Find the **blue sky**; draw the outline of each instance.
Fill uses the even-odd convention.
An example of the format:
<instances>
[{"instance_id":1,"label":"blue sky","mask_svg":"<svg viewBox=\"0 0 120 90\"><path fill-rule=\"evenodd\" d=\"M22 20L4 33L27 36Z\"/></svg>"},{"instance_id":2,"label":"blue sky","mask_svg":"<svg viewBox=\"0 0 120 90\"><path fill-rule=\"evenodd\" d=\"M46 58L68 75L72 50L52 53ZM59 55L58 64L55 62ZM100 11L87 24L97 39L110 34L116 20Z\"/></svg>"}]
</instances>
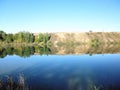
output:
<instances>
[{"instance_id":1,"label":"blue sky","mask_svg":"<svg viewBox=\"0 0 120 90\"><path fill-rule=\"evenodd\" d=\"M3 30L8 33L13 33L21 31L38 32L82 32L91 30L94 31L120 31L120 0L0 0L0 30Z\"/></svg>"}]
</instances>

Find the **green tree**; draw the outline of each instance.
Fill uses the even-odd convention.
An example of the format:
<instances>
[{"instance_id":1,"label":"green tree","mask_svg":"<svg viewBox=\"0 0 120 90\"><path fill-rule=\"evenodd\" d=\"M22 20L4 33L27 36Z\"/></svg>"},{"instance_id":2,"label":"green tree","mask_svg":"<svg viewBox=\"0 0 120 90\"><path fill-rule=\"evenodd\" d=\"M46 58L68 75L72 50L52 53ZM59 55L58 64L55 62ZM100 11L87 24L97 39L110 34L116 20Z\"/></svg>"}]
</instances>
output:
<instances>
[{"instance_id":1,"label":"green tree","mask_svg":"<svg viewBox=\"0 0 120 90\"><path fill-rule=\"evenodd\" d=\"M22 41L23 37L23 33L21 32L19 32L17 37L18 41L18 42L22 42L23 40Z\"/></svg>"},{"instance_id":2,"label":"green tree","mask_svg":"<svg viewBox=\"0 0 120 90\"><path fill-rule=\"evenodd\" d=\"M44 36L44 43L47 43L48 39L49 41L49 36L47 32Z\"/></svg>"},{"instance_id":3,"label":"green tree","mask_svg":"<svg viewBox=\"0 0 120 90\"><path fill-rule=\"evenodd\" d=\"M0 41L5 41L6 37L6 33L4 31L0 31Z\"/></svg>"},{"instance_id":4,"label":"green tree","mask_svg":"<svg viewBox=\"0 0 120 90\"><path fill-rule=\"evenodd\" d=\"M35 37L32 33L30 36L30 41L32 44L35 40Z\"/></svg>"},{"instance_id":5,"label":"green tree","mask_svg":"<svg viewBox=\"0 0 120 90\"><path fill-rule=\"evenodd\" d=\"M7 34L6 38L6 42L11 43L9 42L13 42L13 34Z\"/></svg>"},{"instance_id":6,"label":"green tree","mask_svg":"<svg viewBox=\"0 0 120 90\"><path fill-rule=\"evenodd\" d=\"M45 44L49 41L50 37L48 33L43 33L45 34L40 33L39 36L38 42L43 42Z\"/></svg>"},{"instance_id":7,"label":"green tree","mask_svg":"<svg viewBox=\"0 0 120 90\"><path fill-rule=\"evenodd\" d=\"M43 42L44 40L44 36L41 32L39 35L38 42Z\"/></svg>"}]
</instances>

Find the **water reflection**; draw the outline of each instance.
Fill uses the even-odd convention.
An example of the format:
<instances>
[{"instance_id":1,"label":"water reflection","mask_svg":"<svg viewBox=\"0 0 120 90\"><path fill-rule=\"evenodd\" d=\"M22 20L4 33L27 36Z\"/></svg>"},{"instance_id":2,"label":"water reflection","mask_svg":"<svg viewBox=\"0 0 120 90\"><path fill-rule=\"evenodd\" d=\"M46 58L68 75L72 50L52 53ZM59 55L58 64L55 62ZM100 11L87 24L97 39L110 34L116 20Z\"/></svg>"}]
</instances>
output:
<instances>
[{"instance_id":1,"label":"water reflection","mask_svg":"<svg viewBox=\"0 0 120 90\"><path fill-rule=\"evenodd\" d=\"M93 81L91 80L93 79L89 79L81 81L80 79L76 78L72 79L70 79L69 82L68 86L68 90L120 90L120 86L118 85L107 85L107 86L103 84L102 83L98 85L99 84L97 84Z\"/></svg>"},{"instance_id":2,"label":"water reflection","mask_svg":"<svg viewBox=\"0 0 120 90\"><path fill-rule=\"evenodd\" d=\"M107 86L103 84L97 85L92 79L88 78L87 78L84 80L81 79L76 77L76 78L69 79L68 84L68 88L64 89L66 88L62 88L62 90L120 90L120 86L118 84L117 86L111 85L107 85ZM56 90L56 88L52 87L53 86L48 86L47 84L45 85L41 84L44 86L38 85L40 86L31 86L26 84L25 79L23 75L19 75L18 82L14 81L12 76L8 76L6 81L3 81L1 78L0 83L0 90ZM59 87L58 89L57 87L57 90L61 90L61 87ZM55 82L58 83L58 81Z\"/></svg>"},{"instance_id":3,"label":"water reflection","mask_svg":"<svg viewBox=\"0 0 120 90\"><path fill-rule=\"evenodd\" d=\"M8 79L6 81L0 80L0 90L29 90L26 84L25 83L24 77L21 75L20 76L19 74L18 83L14 81L12 76L7 76L6 78Z\"/></svg>"},{"instance_id":4,"label":"water reflection","mask_svg":"<svg viewBox=\"0 0 120 90\"><path fill-rule=\"evenodd\" d=\"M92 45L84 44L80 44L82 45L66 46L66 45L54 47L54 46L49 47L45 45L46 46L42 46L42 47L38 45L34 46L10 46L0 47L0 58L3 58L8 55L15 55L13 54L23 57L30 57L32 55L55 55L55 54L59 55L74 54L87 54L91 55L96 54L107 54L120 53L120 45L116 44L101 44L96 46Z\"/></svg>"},{"instance_id":5,"label":"water reflection","mask_svg":"<svg viewBox=\"0 0 120 90\"><path fill-rule=\"evenodd\" d=\"M46 54L47 55L51 53L50 47L49 49L47 46L42 47L40 46L26 46L14 47L11 46L7 47L0 47L0 54L1 52L0 57L3 58L8 55L15 55L13 54L23 57L29 57L30 55L39 54L41 55Z\"/></svg>"},{"instance_id":6,"label":"water reflection","mask_svg":"<svg viewBox=\"0 0 120 90\"><path fill-rule=\"evenodd\" d=\"M11 47L13 46L8 47L0 48L1 57L7 57L5 58L0 58L0 90L120 90L120 77L119 79L120 73L120 62L119 57L120 59L120 54L106 54L103 56L102 54L90 56L88 54L93 55L91 54L100 53L118 53L120 52L119 47L120 49L120 46L116 45L117 46L109 45L96 47L92 46L80 45L81 46L68 47L64 46L60 47L52 47L50 48L46 46L46 47L35 46L31 46ZM64 55L64 54L71 54L76 54L87 53L87 55ZM29 58L20 58L23 57L30 57L28 56L33 55ZM50 55L48 54L59 54L58 55ZM10 55L12 56L7 56L5 55ZM63 54L63 55L59 55L60 54L62 54Z\"/></svg>"}]
</instances>

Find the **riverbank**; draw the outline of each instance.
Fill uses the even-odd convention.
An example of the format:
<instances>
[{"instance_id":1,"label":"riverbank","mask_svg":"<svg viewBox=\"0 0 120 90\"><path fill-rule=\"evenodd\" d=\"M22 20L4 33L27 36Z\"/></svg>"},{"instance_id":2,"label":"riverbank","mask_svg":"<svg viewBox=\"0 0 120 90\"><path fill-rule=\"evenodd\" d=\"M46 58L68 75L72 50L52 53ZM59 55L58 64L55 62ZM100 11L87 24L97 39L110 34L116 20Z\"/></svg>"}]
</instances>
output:
<instances>
[{"instance_id":1,"label":"riverbank","mask_svg":"<svg viewBox=\"0 0 120 90\"><path fill-rule=\"evenodd\" d=\"M78 44L101 44L99 43L106 44L111 44L115 43L113 44L118 43L120 43L120 32L85 32L79 33L81 32L74 33L70 32L72 33L60 32L59 33L55 33L51 34L51 39L50 39L51 41L55 46L60 44L61 43L70 43L70 42L74 44L76 43L76 44L80 43Z\"/></svg>"},{"instance_id":2,"label":"riverbank","mask_svg":"<svg viewBox=\"0 0 120 90\"><path fill-rule=\"evenodd\" d=\"M1 31L0 34L0 43L3 44L7 44L7 43L11 44L13 43L22 45L21 44L25 45L23 44L30 44L45 45L52 44L52 46L56 47L60 45L67 45L70 46L68 45L80 44L78 45L83 44L90 44L94 45L105 44L120 44L120 32L65 32L49 33L35 33L23 32L19 32L15 34L6 34L5 32Z\"/></svg>"}]
</instances>

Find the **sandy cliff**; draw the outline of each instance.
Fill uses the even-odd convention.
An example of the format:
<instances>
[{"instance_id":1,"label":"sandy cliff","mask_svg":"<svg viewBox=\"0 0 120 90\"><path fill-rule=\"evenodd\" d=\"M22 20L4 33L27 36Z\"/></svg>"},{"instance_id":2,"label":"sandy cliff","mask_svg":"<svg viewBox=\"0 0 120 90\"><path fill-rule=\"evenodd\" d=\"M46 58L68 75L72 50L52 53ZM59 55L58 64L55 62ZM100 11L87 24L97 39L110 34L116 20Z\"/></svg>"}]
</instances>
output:
<instances>
[{"instance_id":1,"label":"sandy cliff","mask_svg":"<svg viewBox=\"0 0 120 90\"><path fill-rule=\"evenodd\" d=\"M90 54L101 53L105 54L103 53L120 53L120 33L118 32L92 32L76 33L69 33L62 32L58 33L52 33L51 36L51 41L53 45L52 44L51 50L52 48L52 53L57 54L84 54L88 53Z\"/></svg>"}]
</instances>

